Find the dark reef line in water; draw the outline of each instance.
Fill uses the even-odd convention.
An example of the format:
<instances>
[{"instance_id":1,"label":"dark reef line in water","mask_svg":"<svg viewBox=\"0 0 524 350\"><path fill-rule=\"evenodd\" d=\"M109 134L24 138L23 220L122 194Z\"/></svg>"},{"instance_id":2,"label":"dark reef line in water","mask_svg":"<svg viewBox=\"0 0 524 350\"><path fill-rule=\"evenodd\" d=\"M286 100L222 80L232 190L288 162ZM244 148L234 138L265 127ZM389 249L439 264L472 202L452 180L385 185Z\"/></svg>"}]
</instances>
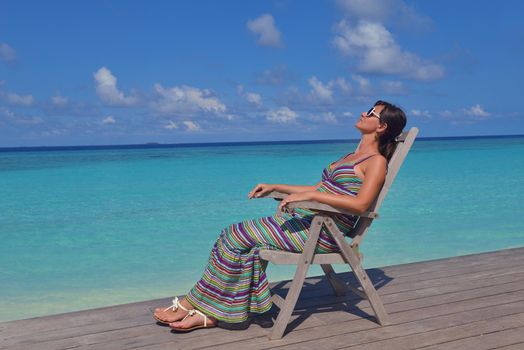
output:
<instances>
[{"instance_id":1,"label":"dark reef line in water","mask_svg":"<svg viewBox=\"0 0 524 350\"><path fill-rule=\"evenodd\" d=\"M337 139L333 140L307 140L285 141L255 141L233 142L194 143L168 143L164 144L160 143L131 144L111 145L89 145L67 146L35 146L13 147L0 147L0 152L24 152L47 151L67 151L90 150L107 150L130 149L143 149L166 148L201 147L247 146L272 145L307 144L351 143L357 143L358 139L352 139L346 140ZM458 136L436 137L420 137L416 139L419 141L458 140L479 139L487 139L492 138L496 139L505 138L524 138L524 135L487 135L485 136Z\"/></svg>"}]
</instances>

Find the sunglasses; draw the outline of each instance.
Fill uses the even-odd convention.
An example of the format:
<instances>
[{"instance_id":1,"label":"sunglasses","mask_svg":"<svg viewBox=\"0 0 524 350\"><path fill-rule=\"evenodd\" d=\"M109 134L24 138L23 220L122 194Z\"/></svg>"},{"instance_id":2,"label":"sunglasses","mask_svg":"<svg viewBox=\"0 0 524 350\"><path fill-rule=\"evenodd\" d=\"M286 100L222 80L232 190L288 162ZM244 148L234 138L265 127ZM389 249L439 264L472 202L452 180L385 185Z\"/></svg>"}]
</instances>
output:
<instances>
[{"instance_id":1,"label":"sunglasses","mask_svg":"<svg viewBox=\"0 0 524 350\"><path fill-rule=\"evenodd\" d=\"M382 121L382 119L379 114L375 112L375 107L371 107L366 114L366 117L371 118L369 117L374 117L378 118L381 123Z\"/></svg>"}]
</instances>

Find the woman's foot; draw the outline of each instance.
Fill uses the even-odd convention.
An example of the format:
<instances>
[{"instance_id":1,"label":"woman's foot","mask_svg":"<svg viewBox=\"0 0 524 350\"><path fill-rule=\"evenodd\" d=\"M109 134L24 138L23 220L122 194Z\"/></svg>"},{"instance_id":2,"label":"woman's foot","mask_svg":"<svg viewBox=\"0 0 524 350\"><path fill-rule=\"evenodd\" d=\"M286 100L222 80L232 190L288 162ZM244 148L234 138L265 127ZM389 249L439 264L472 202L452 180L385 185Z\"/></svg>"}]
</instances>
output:
<instances>
[{"instance_id":1,"label":"woman's foot","mask_svg":"<svg viewBox=\"0 0 524 350\"><path fill-rule=\"evenodd\" d=\"M155 309L154 314L154 318L158 321L162 323L168 324L174 322L182 320L188 313L189 310L193 309L192 305L190 304L184 299L179 300L176 296L172 305L166 308L159 308Z\"/></svg>"},{"instance_id":2,"label":"woman's foot","mask_svg":"<svg viewBox=\"0 0 524 350\"><path fill-rule=\"evenodd\" d=\"M186 332L201 328L212 328L217 325L217 321L215 318L207 316L201 312L195 309L188 311L188 313L182 320L170 323L169 322L169 327L174 330L182 332Z\"/></svg>"}]
</instances>

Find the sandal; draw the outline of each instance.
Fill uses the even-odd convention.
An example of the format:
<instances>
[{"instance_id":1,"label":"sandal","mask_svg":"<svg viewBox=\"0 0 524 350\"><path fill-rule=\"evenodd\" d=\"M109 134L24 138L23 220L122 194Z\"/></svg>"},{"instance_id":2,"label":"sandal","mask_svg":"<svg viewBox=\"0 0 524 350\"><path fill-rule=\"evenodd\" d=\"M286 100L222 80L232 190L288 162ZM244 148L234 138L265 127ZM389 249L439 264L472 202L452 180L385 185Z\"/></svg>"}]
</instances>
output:
<instances>
[{"instance_id":1,"label":"sandal","mask_svg":"<svg viewBox=\"0 0 524 350\"><path fill-rule=\"evenodd\" d=\"M180 304L178 297L175 297L172 301L172 305L164 309L163 311L167 311L171 309L175 312L179 309L177 308L179 308L187 312L191 311L189 310ZM173 322L177 322L175 321L169 321L163 320L157 317L157 316L153 311L153 318L157 321L163 324L168 325ZM187 316L188 315L184 316L187 317Z\"/></svg>"},{"instance_id":2,"label":"sandal","mask_svg":"<svg viewBox=\"0 0 524 350\"><path fill-rule=\"evenodd\" d=\"M216 327L216 323L214 324L209 325L207 324L208 320L207 316L201 312L195 309L192 309L188 311L188 314L180 321L182 322L188 318L189 317L193 317L196 313L204 318L204 324L198 325L188 328L181 328L170 326L171 329L178 332L189 332L197 329L206 328L211 328Z\"/></svg>"}]
</instances>

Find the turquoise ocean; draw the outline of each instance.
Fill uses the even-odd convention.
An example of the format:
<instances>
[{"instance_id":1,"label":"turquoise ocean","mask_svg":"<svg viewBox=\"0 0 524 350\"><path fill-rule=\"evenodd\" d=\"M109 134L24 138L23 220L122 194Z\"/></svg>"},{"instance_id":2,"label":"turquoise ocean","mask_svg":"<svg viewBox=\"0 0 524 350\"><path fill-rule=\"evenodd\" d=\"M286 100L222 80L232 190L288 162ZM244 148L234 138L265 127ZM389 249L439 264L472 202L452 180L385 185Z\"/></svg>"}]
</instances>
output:
<instances>
[{"instance_id":1,"label":"turquoise ocean","mask_svg":"<svg viewBox=\"0 0 524 350\"><path fill-rule=\"evenodd\" d=\"M241 220L274 214L276 202L270 199L247 200L247 194L258 182L300 184L313 184L319 181L322 170L327 164L354 149L356 142L334 142L195 145L189 146L50 149L24 151L0 150L0 321L19 319L183 294L198 280L206 264L210 250L223 227ZM368 268L524 246L524 136L417 140L382 207L381 216L374 224L362 247L365 256L364 265ZM270 266L268 273L271 281L292 278L292 269ZM320 275L321 270L314 268L309 275Z\"/></svg>"}]
</instances>

